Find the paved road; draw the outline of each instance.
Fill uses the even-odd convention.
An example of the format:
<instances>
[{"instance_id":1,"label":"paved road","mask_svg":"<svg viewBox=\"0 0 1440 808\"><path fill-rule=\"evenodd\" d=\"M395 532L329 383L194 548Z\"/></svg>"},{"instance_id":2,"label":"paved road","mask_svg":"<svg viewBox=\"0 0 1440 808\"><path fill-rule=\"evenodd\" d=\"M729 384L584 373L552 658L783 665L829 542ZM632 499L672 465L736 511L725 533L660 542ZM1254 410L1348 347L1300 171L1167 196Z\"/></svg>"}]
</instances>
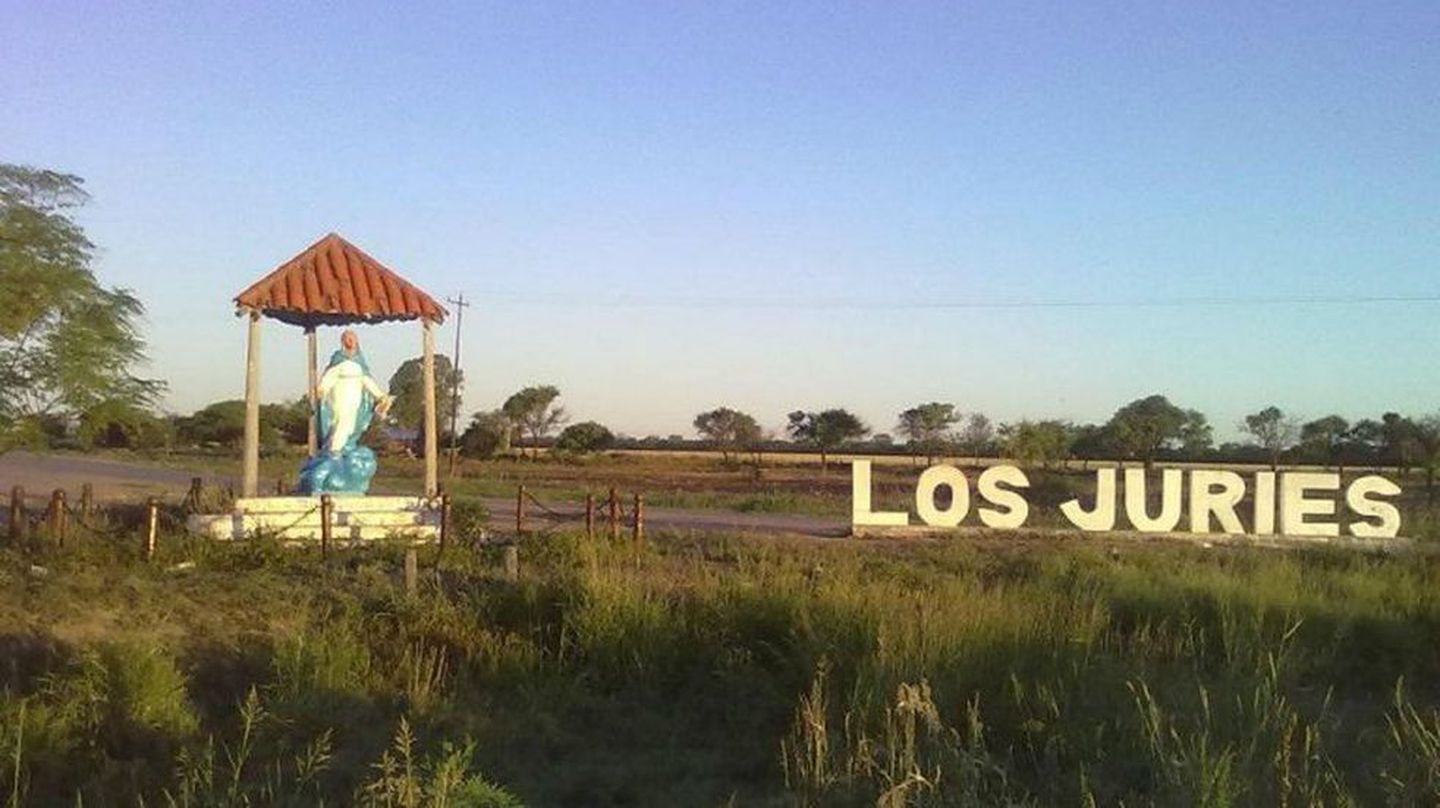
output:
<instances>
[{"instance_id":1,"label":"paved road","mask_svg":"<svg viewBox=\"0 0 1440 808\"><path fill-rule=\"evenodd\" d=\"M83 484L90 483L98 500L132 500L151 495L184 496L193 476L203 476L207 485L239 485L235 478L135 463L75 455L37 454L17 451L0 455L0 493L8 494L13 485L23 485L29 497L44 498L56 488L64 488L73 499ZM848 525L842 520L790 514L743 513L721 510L688 510L646 507L646 526L656 530L689 530L736 533L777 533L834 537L848 535ZM559 519L532 505L528 512L535 527L565 523L577 526L583 519L583 509L577 506L551 508ZM514 525L515 501L509 498L486 498L493 526L502 531Z\"/></svg>"},{"instance_id":2,"label":"paved road","mask_svg":"<svg viewBox=\"0 0 1440 808\"><path fill-rule=\"evenodd\" d=\"M188 490L192 476L203 476L207 485L230 484L230 479L185 470L78 455L57 455L14 451L0 455L0 493L8 494L14 485L24 486L28 496L47 496L56 488L65 489L72 498L77 496L82 484L91 483L96 498L102 500L132 499L149 495L183 494Z\"/></svg>"}]
</instances>

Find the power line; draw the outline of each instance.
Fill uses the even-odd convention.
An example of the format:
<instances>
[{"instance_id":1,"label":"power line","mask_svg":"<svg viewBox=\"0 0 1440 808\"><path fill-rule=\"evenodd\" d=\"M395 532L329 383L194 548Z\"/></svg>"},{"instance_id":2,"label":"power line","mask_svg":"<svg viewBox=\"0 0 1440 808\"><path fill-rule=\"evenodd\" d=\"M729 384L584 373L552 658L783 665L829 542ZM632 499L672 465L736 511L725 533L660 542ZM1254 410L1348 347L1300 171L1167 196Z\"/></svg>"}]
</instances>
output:
<instances>
[{"instance_id":1,"label":"power line","mask_svg":"<svg viewBox=\"0 0 1440 808\"><path fill-rule=\"evenodd\" d=\"M601 297L590 295L487 292L483 296L491 303L521 305L571 305L648 308L834 310L916 310L1053 309L1251 307L1318 305L1334 306L1438 303L1440 295L1368 295L1229 297L1210 296L1100 300L1065 299L1001 300L918 300L906 301L851 298L823 299L734 298L633 295L618 294Z\"/></svg>"}]
</instances>

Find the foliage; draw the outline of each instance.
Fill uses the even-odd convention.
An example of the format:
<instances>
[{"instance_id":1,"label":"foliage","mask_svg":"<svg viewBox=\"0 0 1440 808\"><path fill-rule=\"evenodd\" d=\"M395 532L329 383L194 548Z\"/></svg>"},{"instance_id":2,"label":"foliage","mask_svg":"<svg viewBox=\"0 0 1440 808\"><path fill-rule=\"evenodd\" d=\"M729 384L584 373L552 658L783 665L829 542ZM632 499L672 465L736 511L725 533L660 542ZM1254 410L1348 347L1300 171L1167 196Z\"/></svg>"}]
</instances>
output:
<instances>
[{"instance_id":1,"label":"foliage","mask_svg":"<svg viewBox=\"0 0 1440 808\"><path fill-rule=\"evenodd\" d=\"M1084 424L1071 427L1070 439L1070 454L1075 457L1081 459L1082 463L1112 457L1114 450L1114 437L1107 425Z\"/></svg>"},{"instance_id":2,"label":"foliage","mask_svg":"<svg viewBox=\"0 0 1440 808\"><path fill-rule=\"evenodd\" d=\"M751 415L726 407L722 407L696 415L693 425L699 435L720 450L724 459L729 462L731 454L741 449L754 446L761 439L761 429L756 421Z\"/></svg>"},{"instance_id":3,"label":"foliage","mask_svg":"<svg viewBox=\"0 0 1440 808\"><path fill-rule=\"evenodd\" d=\"M1433 500L1437 473L1440 473L1440 413L1416 419L1411 425L1408 431L1416 452L1418 465L1425 471L1427 496Z\"/></svg>"},{"instance_id":4,"label":"foliage","mask_svg":"<svg viewBox=\"0 0 1440 808\"><path fill-rule=\"evenodd\" d=\"M137 329L144 307L128 290L101 287L90 268L95 249L71 214L88 200L79 177L0 162L0 299L6 302L0 309L0 424L14 426L23 419L60 412L79 413L107 401L122 401L141 408L151 405L164 385L133 375L133 367L145 360L145 344Z\"/></svg>"},{"instance_id":5,"label":"foliage","mask_svg":"<svg viewBox=\"0 0 1440 808\"><path fill-rule=\"evenodd\" d=\"M140 407L127 402L106 401L89 408L80 415L77 430L77 438L84 447L146 449L167 448L173 443L174 429L168 421Z\"/></svg>"},{"instance_id":6,"label":"foliage","mask_svg":"<svg viewBox=\"0 0 1440 808\"><path fill-rule=\"evenodd\" d=\"M1201 457L1213 448L1213 430L1204 414L1196 410L1185 410L1184 418L1178 436L1179 449L1188 457L1193 458Z\"/></svg>"},{"instance_id":7,"label":"foliage","mask_svg":"<svg viewBox=\"0 0 1440 808\"><path fill-rule=\"evenodd\" d=\"M531 438L532 455L538 456L539 444L554 428L564 423L568 417L563 408L554 404L560 393L557 387L550 385L538 385L526 387L510 396L502 405L501 412Z\"/></svg>"},{"instance_id":8,"label":"foliage","mask_svg":"<svg viewBox=\"0 0 1440 808\"><path fill-rule=\"evenodd\" d=\"M415 357L405 361L395 370L389 381L388 393L393 398L388 417L391 422L400 428L421 430L423 446L424 409L423 357ZM463 388L463 372L456 370L448 356L436 353L434 357L435 392L438 420L445 421L438 413L449 413L452 403L452 397Z\"/></svg>"},{"instance_id":9,"label":"foliage","mask_svg":"<svg viewBox=\"0 0 1440 808\"><path fill-rule=\"evenodd\" d=\"M1257 443L1269 454L1272 469L1278 469L1280 455L1295 442L1299 430L1294 421L1286 416L1280 408L1272 405L1257 412L1244 417L1242 428L1256 439Z\"/></svg>"},{"instance_id":10,"label":"foliage","mask_svg":"<svg viewBox=\"0 0 1440 808\"><path fill-rule=\"evenodd\" d=\"M960 432L959 439L960 443L970 454L978 459L982 455L992 450L991 445L995 438L995 428L990 419L982 413L977 412L969 415Z\"/></svg>"},{"instance_id":11,"label":"foliage","mask_svg":"<svg viewBox=\"0 0 1440 808\"><path fill-rule=\"evenodd\" d=\"M177 419L176 430L181 439L195 445L212 444L229 447L239 447L243 441L245 425L245 402L241 400L227 400L207 405L189 416Z\"/></svg>"},{"instance_id":12,"label":"foliage","mask_svg":"<svg viewBox=\"0 0 1440 808\"><path fill-rule=\"evenodd\" d=\"M612 432L604 426L594 421L585 421L568 426L559 434L555 445L557 449L578 454L583 454L608 449L614 444L615 438Z\"/></svg>"},{"instance_id":13,"label":"foliage","mask_svg":"<svg viewBox=\"0 0 1440 808\"><path fill-rule=\"evenodd\" d=\"M1071 430L1069 423L1056 420L1045 420L1039 421L1023 420L1017 423L1003 425L1000 430L1006 456L1010 457L1025 465L1048 467L1065 459L1069 455Z\"/></svg>"},{"instance_id":14,"label":"foliage","mask_svg":"<svg viewBox=\"0 0 1440 808\"><path fill-rule=\"evenodd\" d=\"M226 400L207 405L189 416L176 419L174 427L178 438L186 443L199 446L214 445L230 448L238 448L243 444L245 425L245 402L241 400ZM307 399L303 397L288 403L261 404L259 408L260 446L273 449L286 444L303 445L308 439L310 408Z\"/></svg>"},{"instance_id":15,"label":"foliage","mask_svg":"<svg viewBox=\"0 0 1440 808\"><path fill-rule=\"evenodd\" d=\"M1183 439L1188 428L1193 435L1195 427L1193 420L1194 411L1186 411L1170 403L1165 396L1157 394L1133 401L1116 411L1107 426L1115 441L1116 447L1127 457L1141 459L1148 469L1153 464L1156 454L1161 448Z\"/></svg>"},{"instance_id":16,"label":"foliage","mask_svg":"<svg viewBox=\"0 0 1440 808\"><path fill-rule=\"evenodd\" d=\"M929 402L901 411L897 425L897 432L905 436L912 453L926 456L928 462L933 463L936 455L942 453L952 438L951 429L962 417L951 403Z\"/></svg>"},{"instance_id":17,"label":"foliage","mask_svg":"<svg viewBox=\"0 0 1440 808\"><path fill-rule=\"evenodd\" d=\"M822 470L827 464L828 453L851 441L861 439L870 429L856 416L846 410L837 408L817 412L793 411L788 416L787 432L794 440L814 447L821 455Z\"/></svg>"},{"instance_id":18,"label":"foliage","mask_svg":"<svg viewBox=\"0 0 1440 808\"><path fill-rule=\"evenodd\" d=\"M480 458L489 458L510 452L515 425L502 410L476 412L473 416L469 425L460 438L461 450L466 456Z\"/></svg>"},{"instance_id":19,"label":"foliage","mask_svg":"<svg viewBox=\"0 0 1440 808\"><path fill-rule=\"evenodd\" d=\"M1384 460L1394 465L1402 475L1413 460L1415 444L1415 425L1413 421L1394 412L1385 412L1381 419L1381 444Z\"/></svg>"},{"instance_id":20,"label":"foliage","mask_svg":"<svg viewBox=\"0 0 1440 808\"><path fill-rule=\"evenodd\" d=\"M260 404L259 415L262 445L274 446L284 442L293 445L302 445L307 442L311 415L310 405L307 397L301 397L288 403Z\"/></svg>"},{"instance_id":21,"label":"foliage","mask_svg":"<svg viewBox=\"0 0 1440 808\"><path fill-rule=\"evenodd\" d=\"M1350 427L1347 420L1337 415L1331 415L1305 423L1300 429L1300 446L1313 459L1323 462L1338 464L1343 471L1344 454L1348 440Z\"/></svg>"}]
</instances>

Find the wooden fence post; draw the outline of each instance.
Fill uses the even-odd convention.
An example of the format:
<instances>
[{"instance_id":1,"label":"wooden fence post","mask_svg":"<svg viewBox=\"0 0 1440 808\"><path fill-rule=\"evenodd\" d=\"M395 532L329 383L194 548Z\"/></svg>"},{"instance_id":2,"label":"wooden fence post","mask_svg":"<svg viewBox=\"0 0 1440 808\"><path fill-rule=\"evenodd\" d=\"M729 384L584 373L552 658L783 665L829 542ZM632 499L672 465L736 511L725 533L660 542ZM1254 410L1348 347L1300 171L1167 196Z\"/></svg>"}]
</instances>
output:
<instances>
[{"instance_id":1,"label":"wooden fence post","mask_svg":"<svg viewBox=\"0 0 1440 808\"><path fill-rule=\"evenodd\" d=\"M406 549L404 560L404 570L406 591L407 595L412 597L417 594L418 586L418 559L416 549L412 546Z\"/></svg>"},{"instance_id":2,"label":"wooden fence post","mask_svg":"<svg viewBox=\"0 0 1440 808\"><path fill-rule=\"evenodd\" d=\"M643 494L637 493L634 496L633 509L634 507L633 520L633 539L638 542L643 539L644 531L644 501Z\"/></svg>"},{"instance_id":3,"label":"wooden fence post","mask_svg":"<svg viewBox=\"0 0 1440 808\"><path fill-rule=\"evenodd\" d=\"M89 483L83 483L81 490L80 515L82 524L89 525L91 514L93 507L93 486Z\"/></svg>"},{"instance_id":4,"label":"wooden fence post","mask_svg":"<svg viewBox=\"0 0 1440 808\"><path fill-rule=\"evenodd\" d=\"M145 548L145 557L147 561L153 560L156 548L158 521L158 498L151 496L147 502L147 536Z\"/></svg>"},{"instance_id":5,"label":"wooden fence post","mask_svg":"<svg viewBox=\"0 0 1440 808\"><path fill-rule=\"evenodd\" d=\"M617 540L619 535L619 501L616 489L612 487L609 490L608 511L609 521L609 532L611 541Z\"/></svg>"},{"instance_id":6,"label":"wooden fence post","mask_svg":"<svg viewBox=\"0 0 1440 808\"><path fill-rule=\"evenodd\" d=\"M516 532L517 536L524 534L526 525L526 490L523 484L517 487L516 514Z\"/></svg>"},{"instance_id":7,"label":"wooden fence post","mask_svg":"<svg viewBox=\"0 0 1440 808\"><path fill-rule=\"evenodd\" d=\"M502 546L502 555L504 575L505 579L512 582L518 581L519 575L518 544L512 543L508 543Z\"/></svg>"},{"instance_id":8,"label":"wooden fence post","mask_svg":"<svg viewBox=\"0 0 1440 808\"><path fill-rule=\"evenodd\" d=\"M275 492L276 496L283 496L285 492L284 479L283 477L277 477L275 488Z\"/></svg>"},{"instance_id":9,"label":"wooden fence post","mask_svg":"<svg viewBox=\"0 0 1440 808\"><path fill-rule=\"evenodd\" d=\"M203 494L203 479L200 477L192 477L189 491L187 492L186 501L192 512L199 512L201 505L201 501Z\"/></svg>"},{"instance_id":10,"label":"wooden fence post","mask_svg":"<svg viewBox=\"0 0 1440 808\"><path fill-rule=\"evenodd\" d=\"M320 499L321 529L321 547L322 559L327 558L331 539L331 527L333 508L333 500L331 494L323 493Z\"/></svg>"},{"instance_id":11,"label":"wooden fence post","mask_svg":"<svg viewBox=\"0 0 1440 808\"><path fill-rule=\"evenodd\" d=\"M586 536L588 540L594 540L595 516L595 498L593 493L587 493L585 503L585 526Z\"/></svg>"},{"instance_id":12,"label":"wooden fence post","mask_svg":"<svg viewBox=\"0 0 1440 808\"><path fill-rule=\"evenodd\" d=\"M56 488L53 493L49 509L49 529L52 541L56 542L58 546L63 547L65 542L66 518L67 514L65 501L66 497L64 490Z\"/></svg>"},{"instance_id":13,"label":"wooden fence post","mask_svg":"<svg viewBox=\"0 0 1440 808\"><path fill-rule=\"evenodd\" d=\"M19 485L14 485L11 491L10 514L10 521L9 532L12 543L18 550L28 537L28 514L25 505L25 495L24 488Z\"/></svg>"},{"instance_id":14,"label":"wooden fence post","mask_svg":"<svg viewBox=\"0 0 1440 808\"><path fill-rule=\"evenodd\" d=\"M440 557L444 554L447 541L451 528L451 496L447 493L442 493L440 507L440 521L439 540L437 554L437 565Z\"/></svg>"}]
</instances>

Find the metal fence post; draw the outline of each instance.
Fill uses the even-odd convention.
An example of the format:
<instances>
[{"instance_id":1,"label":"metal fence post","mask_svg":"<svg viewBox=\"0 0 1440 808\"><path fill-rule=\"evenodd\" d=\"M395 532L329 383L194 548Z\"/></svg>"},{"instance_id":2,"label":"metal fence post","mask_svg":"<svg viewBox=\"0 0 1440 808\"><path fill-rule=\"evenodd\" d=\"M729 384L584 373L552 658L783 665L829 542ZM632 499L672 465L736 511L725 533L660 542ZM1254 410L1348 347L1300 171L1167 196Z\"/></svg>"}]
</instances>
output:
<instances>
[{"instance_id":1,"label":"metal fence post","mask_svg":"<svg viewBox=\"0 0 1440 808\"><path fill-rule=\"evenodd\" d=\"M587 540L594 540L595 516L595 498L593 493L587 493L585 503L585 529Z\"/></svg>"},{"instance_id":2,"label":"metal fence post","mask_svg":"<svg viewBox=\"0 0 1440 808\"><path fill-rule=\"evenodd\" d=\"M634 496L633 509L634 507L633 520L633 539L638 542L643 539L644 531L644 501L643 494L637 493Z\"/></svg>"},{"instance_id":3,"label":"metal fence post","mask_svg":"<svg viewBox=\"0 0 1440 808\"><path fill-rule=\"evenodd\" d=\"M619 533L619 501L616 489L612 487L609 490L608 508L609 512L609 528L610 538L612 541L618 539Z\"/></svg>"}]
</instances>

